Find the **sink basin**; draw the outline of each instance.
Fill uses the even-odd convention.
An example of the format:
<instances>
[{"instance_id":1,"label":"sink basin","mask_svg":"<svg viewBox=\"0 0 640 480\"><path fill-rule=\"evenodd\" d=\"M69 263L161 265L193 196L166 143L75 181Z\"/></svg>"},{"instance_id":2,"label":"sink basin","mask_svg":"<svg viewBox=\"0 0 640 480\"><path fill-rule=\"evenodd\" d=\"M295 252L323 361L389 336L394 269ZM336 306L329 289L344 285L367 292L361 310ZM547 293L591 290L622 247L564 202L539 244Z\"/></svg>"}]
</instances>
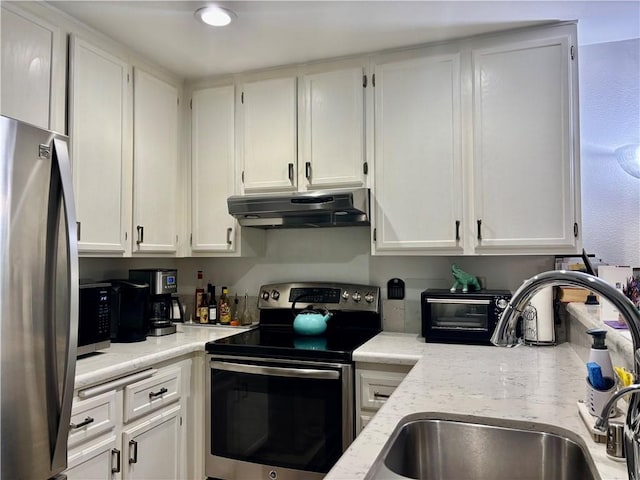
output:
<instances>
[{"instance_id":1,"label":"sink basin","mask_svg":"<svg viewBox=\"0 0 640 480\"><path fill-rule=\"evenodd\" d=\"M523 422L466 416L419 413L405 417L401 420L373 465L368 479L383 479L476 480L486 479L497 480L529 479L546 480L568 480L573 479L594 480L600 477L582 439L572 432L554 426Z\"/></svg>"}]
</instances>

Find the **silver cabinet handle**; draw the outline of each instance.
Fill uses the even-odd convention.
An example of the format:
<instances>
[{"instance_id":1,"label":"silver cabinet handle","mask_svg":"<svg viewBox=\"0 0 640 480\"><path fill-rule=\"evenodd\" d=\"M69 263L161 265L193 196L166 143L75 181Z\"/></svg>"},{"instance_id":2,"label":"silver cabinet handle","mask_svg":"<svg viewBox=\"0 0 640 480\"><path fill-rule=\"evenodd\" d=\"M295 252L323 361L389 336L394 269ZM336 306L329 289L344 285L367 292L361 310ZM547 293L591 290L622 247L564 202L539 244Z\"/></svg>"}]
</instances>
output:
<instances>
[{"instance_id":1,"label":"silver cabinet handle","mask_svg":"<svg viewBox=\"0 0 640 480\"><path fill-rule=\"evenodd\" d=\"M88 416L81 422L77 424L72 423L70 424L70 428L74 429L78 429L90 424L94 422L96 420L95 419L89 416Z\"/></svg>"},{"instance_id":2,"label":"silver cabinet handle","mask_svg":"<svg viewBox=\"0 0 640 480\"><path fill-rule=\"evenodd\" d=\"M133 457L129 456L129 464L132 464L137 463L138 459L138 443L134 440L130 440L129 443L129 450L131 453L131 447L133 447Z\"/></svg>"},{"instance_id":3,"label":"silver cabinet handle","mask_svg":"<svg viewBox=\"0 0 640 480\"><path fill-rule=\"evenodd\" d=\"M330 370L311 369L291 368L242 364L230 362L212 361L211 365L213 369L235 372L270 376L274 376L298 378L325 379L339 379L340 375L338 371Z\"/></svg>"},{"instance_id":4,"label":"silver cabinet handle","mask_svg":"<svg viewBox=\"0 0 640 480\"><path fill-rule=\"evenodd\" d=\"M115 448L111 450L112 458L112 470L111 468L112 473L117 473L121 472L121 451L118 449L115 449ZM113 467L113 458L114 454L116 457L116 467Z\"/></svg>"},{"instance_id":5,"label":"silver cabinet handle","mask_svg":"<svg viewBox=\"0 0 640 480\"><path fill-rule=\"evenodd\" d=\"M136 244L139 245L144 242L144 227L139 225L136 227L137 231L137 237Z\"/></svg>"},{"instance_id":6,"label":"silver cabinet handle","mask_svg":"<svg viewBox=\"0 0 640 480\"><path fill-rule=\"evenodd\" d=\"M374 399L385 399L385 400L390 398L390 394L383 394L378 392L374 392L373 395Z\"/></svg>"},{"instance_id":7,"label":"silver cabinet handle","mask_svg":"<svg viewBox=\"0 0 640 480\"><path fill-rule=\"evenodd\" d=\"M227 235L226 240L228 245L232 245L231 235L233 230L232 228L227 228Z\"/></svg>"},{"instance_id":8,"label":"silver cabinet handle","mask_svg":"<svg viewBox=\"0 0 640 480\"><path fill-rule=\"evenodd\" d=\"M149 398L152 399L158 396L160 396L168 392L168 389L164 387L157 392L150 392L149 394Z\"/></svg>"}]
</instances>

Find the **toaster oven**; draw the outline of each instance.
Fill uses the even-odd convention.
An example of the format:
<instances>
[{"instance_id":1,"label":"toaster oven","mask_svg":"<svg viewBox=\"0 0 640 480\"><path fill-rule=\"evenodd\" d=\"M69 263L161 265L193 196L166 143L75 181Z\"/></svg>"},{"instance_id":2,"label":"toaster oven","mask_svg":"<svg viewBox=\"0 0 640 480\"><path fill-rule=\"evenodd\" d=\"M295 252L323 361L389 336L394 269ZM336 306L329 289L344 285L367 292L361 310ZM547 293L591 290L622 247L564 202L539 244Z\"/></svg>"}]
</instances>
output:
<instances>
[{"instance_id":1,"label":"toaster oven","mask_svg":"<svg viewBox=\"0 0 640 480\"><path fill-rule=\"evenodd\" d=\"M422 334L426 342L474 344L490 344L490 339L498 320L511 299L511 292L503 290L485 290L463 293L446 290L428 289L421 293Z\"/></svg>"}]
</instances>

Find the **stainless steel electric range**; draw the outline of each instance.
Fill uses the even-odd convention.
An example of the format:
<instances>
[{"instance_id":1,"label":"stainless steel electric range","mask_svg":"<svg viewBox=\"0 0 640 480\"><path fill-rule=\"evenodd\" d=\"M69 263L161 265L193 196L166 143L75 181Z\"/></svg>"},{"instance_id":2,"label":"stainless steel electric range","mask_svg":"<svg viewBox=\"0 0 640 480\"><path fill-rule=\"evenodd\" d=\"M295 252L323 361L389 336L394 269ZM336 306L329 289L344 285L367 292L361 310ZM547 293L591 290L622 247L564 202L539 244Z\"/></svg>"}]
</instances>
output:
<instances>
[{"instance_id":1,"label":"stainless steel electric range","mask_svg":"<svg viewBox=\"0 0 640 480\"><path fill-rule=\"evenodd\" d=\"M276 480L305 479L320 479L326 474L354 439L354 372L352 352L382 330L379 287L365 285L309 282L266 285L260 288L258 304L261 319L258 328L207 344L206 408L205 473L210 478L229 480L256 478ZM316 335L298 335L294 329L294 319L301 309L325 307L331 314L324 333Z\"/></svg>"}]
</instances>

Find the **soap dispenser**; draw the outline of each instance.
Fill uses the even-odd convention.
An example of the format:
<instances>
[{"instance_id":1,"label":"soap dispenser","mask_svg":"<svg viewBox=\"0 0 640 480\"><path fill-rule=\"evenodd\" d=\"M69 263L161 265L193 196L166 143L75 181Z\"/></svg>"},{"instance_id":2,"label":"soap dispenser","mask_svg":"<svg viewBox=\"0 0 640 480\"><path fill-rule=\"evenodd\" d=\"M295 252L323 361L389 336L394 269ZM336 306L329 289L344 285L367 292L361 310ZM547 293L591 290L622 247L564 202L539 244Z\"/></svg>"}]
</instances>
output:
<instances>
[{"instance_id":1,"label":"soap dispenser","mask_svg":"<svg viewBox=\"0 0 640 480\"><path fill-rule=\"evenodd\" d=\"M596 328L588 330L585 332L593 337L593 343L590 351L589 362L595 362L600 366L603 377L609 378L615 382L615 375L608 349L605 342L607 331L603 329Z\"/></svg>"}]
</instances>

